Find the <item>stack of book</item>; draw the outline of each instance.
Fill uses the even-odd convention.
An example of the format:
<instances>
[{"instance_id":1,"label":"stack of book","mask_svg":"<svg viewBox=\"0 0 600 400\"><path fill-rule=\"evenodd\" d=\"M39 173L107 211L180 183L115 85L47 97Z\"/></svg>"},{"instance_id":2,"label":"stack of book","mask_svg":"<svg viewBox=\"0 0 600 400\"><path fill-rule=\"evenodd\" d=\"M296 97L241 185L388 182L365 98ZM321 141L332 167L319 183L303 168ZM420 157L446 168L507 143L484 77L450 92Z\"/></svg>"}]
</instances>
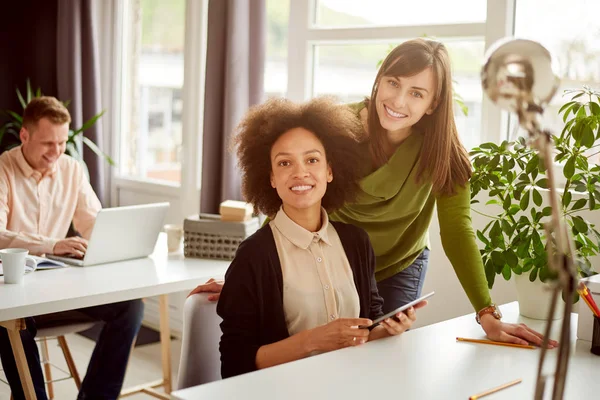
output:
<instances>
[{"instance_id":1,"label":"stack of book","mask_svg":"<svg viewBox=\"0 0 600 400\"><path fill-rule=\"evenodd\" d=\"M253 208L251 204L242 201L226 200L220 204L219 213L222 221L231 222L242 222L247 221L251 219L252 215Z\"/></svg>"}]
</instances>

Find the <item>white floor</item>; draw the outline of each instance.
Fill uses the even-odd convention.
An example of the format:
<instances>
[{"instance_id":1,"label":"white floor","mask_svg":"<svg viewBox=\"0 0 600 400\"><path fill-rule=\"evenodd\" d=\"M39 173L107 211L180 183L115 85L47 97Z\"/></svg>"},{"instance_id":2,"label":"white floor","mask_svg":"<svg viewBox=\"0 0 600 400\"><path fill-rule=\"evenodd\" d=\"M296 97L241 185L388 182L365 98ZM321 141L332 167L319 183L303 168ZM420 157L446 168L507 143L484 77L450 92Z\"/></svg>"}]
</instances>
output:
<instances>
[{"instance_id":1,"label":"white floor","mask_svg":"<svg viewBox=\"0 0 600 400\"><path fill-rule=\"evenodd\" d=\"M129 364L123 388L126 388L162 378L162 368L159 343L135 347ZM95 344L92 340L76 334L66 336L67 342L71 351L82 380L86 370L88 362ZM76 399L77 391L73 379L68 379L54 384L54 399L63 400ZM50 361L67 372L67 368L64 358L56 340L49 342ZM173 382L176 383L177 371L179 363L181 344L181 340L172 340L172 360ZM0 400L10 400L10 390L7 384L0 382ZM125 398L135 400L155 398L144 394L138 394ZM63 372L53 368L52 373L54 378L65 376ZM3 375L0 371L0 378L5 380Z\"/></svg>"}]
</instances>

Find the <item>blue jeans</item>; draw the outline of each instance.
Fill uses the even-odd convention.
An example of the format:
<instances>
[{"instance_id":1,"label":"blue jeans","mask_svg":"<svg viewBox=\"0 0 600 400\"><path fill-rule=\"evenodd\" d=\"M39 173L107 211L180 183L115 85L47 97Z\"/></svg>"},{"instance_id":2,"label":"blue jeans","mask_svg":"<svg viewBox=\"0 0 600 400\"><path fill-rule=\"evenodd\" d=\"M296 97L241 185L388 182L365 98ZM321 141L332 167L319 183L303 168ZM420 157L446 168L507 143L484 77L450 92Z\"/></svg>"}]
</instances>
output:
<instances>
[{"instance_id":1,"label":"blue jeans","mask_svg":"<svg viewBox=\"0 0 600 400\"><path fill-rule=\"evenodd\" d=\"M142 301L139 299L117 303L97 306L66 312L26 318L26 329L21 332L21 338L36 394L38 400L47 400L47 398L37 345L34 340L38 328L60 325L65 322L104 321L105 323L90 360L87 371L78 396L78 400L91 399L105 400L112 399L117 399L121 390L131 347L141 325L144 306ZM14 400L25 399L12 350L6 329L0 327L0 355L4 371L10 386Z\"/></svg>"},{"instance_id":2,"label":"blue jeans","mask_svg":"<svg viewBox=\"0 0 600 400\"><path fill-rule=\"evenodd\" d=\"M425 248L413 263L405 269L390 277L377 283L379 294L384 299L383 312L387 313L420 297L423 286L428 265L430 249Z\"/></svg>"}]
</instances>

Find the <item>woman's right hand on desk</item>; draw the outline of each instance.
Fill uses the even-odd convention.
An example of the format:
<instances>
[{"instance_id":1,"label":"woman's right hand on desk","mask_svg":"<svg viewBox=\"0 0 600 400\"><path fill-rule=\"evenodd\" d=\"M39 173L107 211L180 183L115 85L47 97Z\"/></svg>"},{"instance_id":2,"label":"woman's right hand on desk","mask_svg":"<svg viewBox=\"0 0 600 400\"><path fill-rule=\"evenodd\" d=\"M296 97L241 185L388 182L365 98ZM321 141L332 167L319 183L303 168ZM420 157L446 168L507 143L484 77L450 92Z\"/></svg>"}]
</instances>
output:
<instances>
[{"instance_id":1,"label":"woman's right hand on desk","mask_svg":"<svg viewBox=\"0 0 600 400\"><path fill-rule=\"evenodd\" d=\"M74 255L72 256L83 258L87 249L88 241L81 237L75 236L60 240L54 245L53 252L54 255Z\"/></svg>"},{"instance_id":2,"label":"woman's right hand on desk","mask_svg":"<svg viewBox=\"0 0 600 400\"><path fill-rule=\"evenodd\" d=\"M365 343L368 340L370 331L367 329L359 329L358 326L368 326L372 324L371 319L361 318L340 318L326 324L310 330L307 341L307 346L310 352L316 351L325 352Z\"/></svg>"}]
</instances>

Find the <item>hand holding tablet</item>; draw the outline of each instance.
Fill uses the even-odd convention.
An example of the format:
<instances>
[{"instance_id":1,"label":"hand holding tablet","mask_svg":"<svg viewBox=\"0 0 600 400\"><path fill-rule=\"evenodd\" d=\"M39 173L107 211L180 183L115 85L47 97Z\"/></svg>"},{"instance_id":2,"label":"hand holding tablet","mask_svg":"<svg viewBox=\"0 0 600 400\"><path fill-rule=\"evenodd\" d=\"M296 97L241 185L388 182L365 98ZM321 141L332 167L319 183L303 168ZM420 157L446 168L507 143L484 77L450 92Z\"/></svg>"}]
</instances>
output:
<instances>
[{"instance_id":1,"label":"hand holding tablet","mask_svg":"<svg viewBox=\"0 0 600 400\"><path fill-rule=\"evenodd\" d=\"M359 328L372 330L373 328L377 326L383 321L388 318L392 318L398 322L399 322L396 316L399 312L402 312L417 304L434 295L436 293L432 291L429 293L392 311L380 317L374 321L372 325L368 326L359 326Z\"/></svg>"}]
</instances>

